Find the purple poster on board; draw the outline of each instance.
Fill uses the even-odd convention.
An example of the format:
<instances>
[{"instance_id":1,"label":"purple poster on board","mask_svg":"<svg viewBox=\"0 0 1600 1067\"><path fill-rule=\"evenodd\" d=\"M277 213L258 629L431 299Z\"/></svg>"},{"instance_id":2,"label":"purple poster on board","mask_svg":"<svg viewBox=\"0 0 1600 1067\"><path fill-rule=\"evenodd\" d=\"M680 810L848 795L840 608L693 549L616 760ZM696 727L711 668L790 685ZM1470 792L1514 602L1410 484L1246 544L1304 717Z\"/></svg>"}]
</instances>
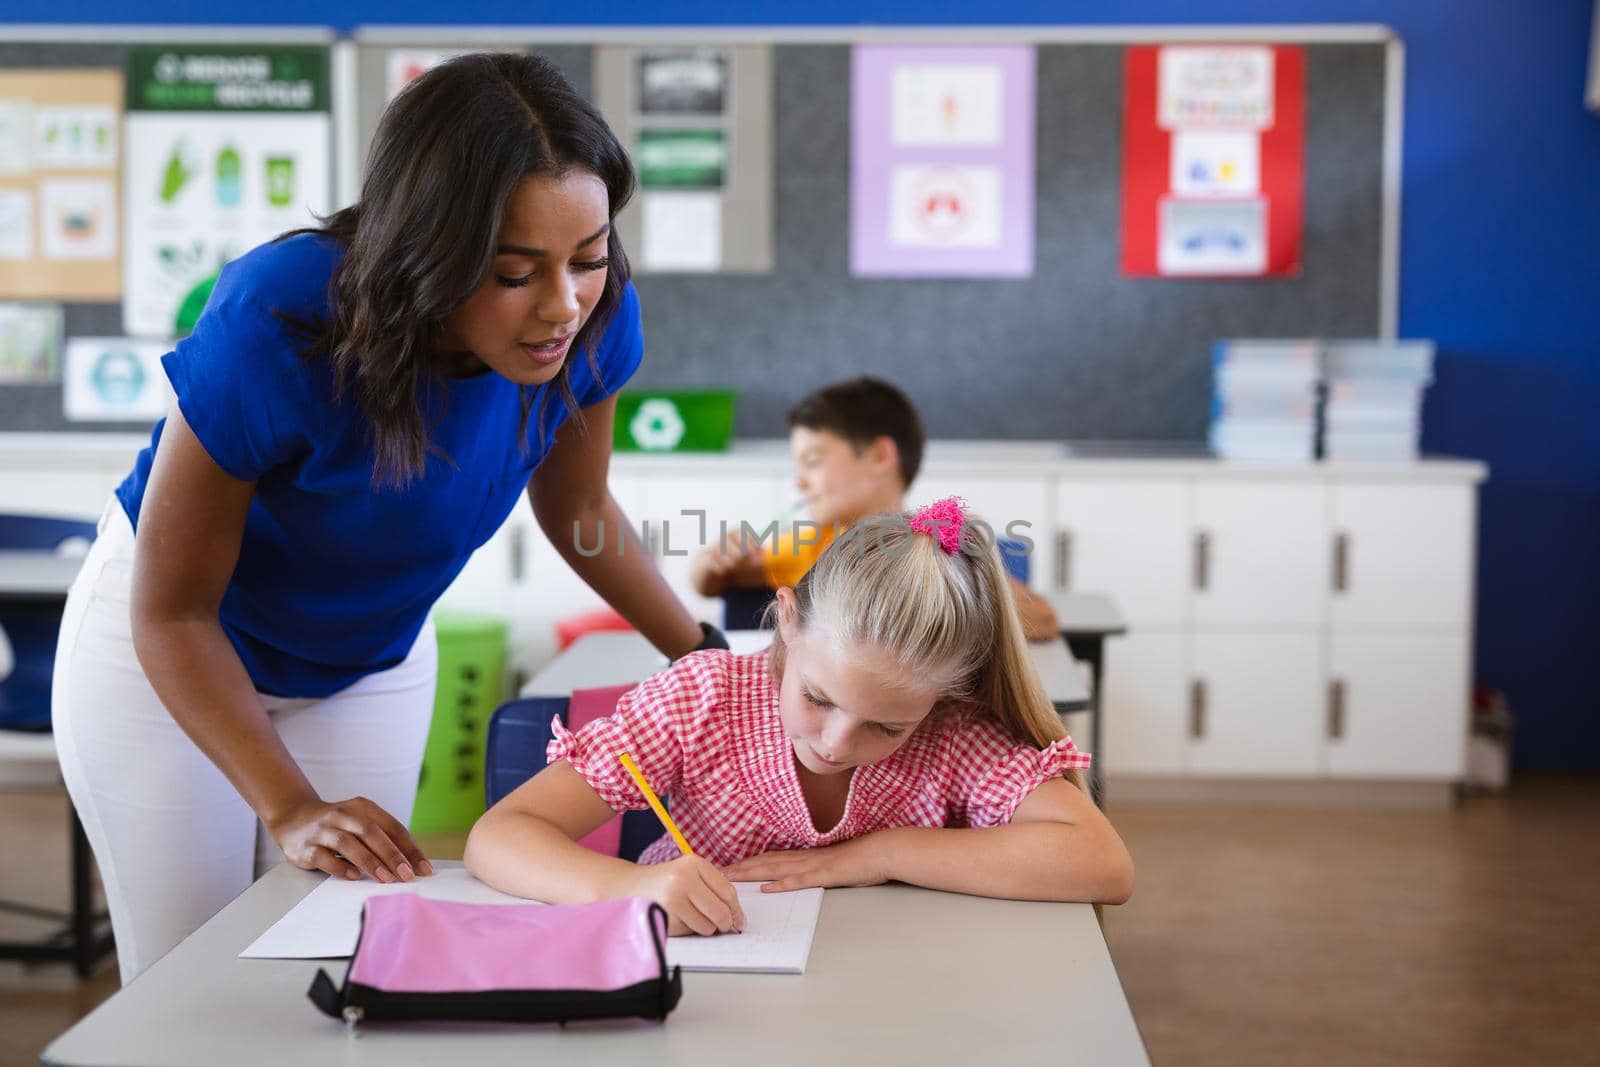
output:
<instances>
[{"instance_id":1,"label":"purple poster on board","mask_svg":"<svg viewBox=\"0 0 1600 1067\"><path fill-rule=\"evenodd\" d=\"M851 269L856 276L901 277L1024 277L1032 275L1034 256L1035 55L1032 46L858 46L854 47L852 93Z\"/></svg>"}]
</instances>

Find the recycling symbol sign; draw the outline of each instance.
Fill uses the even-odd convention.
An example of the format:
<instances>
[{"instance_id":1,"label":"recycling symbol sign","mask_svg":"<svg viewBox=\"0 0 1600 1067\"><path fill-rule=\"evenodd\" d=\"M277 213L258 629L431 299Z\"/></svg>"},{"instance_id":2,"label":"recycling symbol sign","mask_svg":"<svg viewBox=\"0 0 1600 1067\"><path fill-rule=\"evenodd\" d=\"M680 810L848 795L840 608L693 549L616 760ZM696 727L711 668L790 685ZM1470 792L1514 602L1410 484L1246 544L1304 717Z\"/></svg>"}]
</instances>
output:
<instances>
[{"instance_id":1,"label":"recycling symbol sign","mask_svg":"<svg viewBox=\"0 0 1600 1067\"><path fill-rule=\"evenodd\" d=\"M629 425L630 432L636 444L643 450L656 451L669 451L677 446L685 434L686 425L677 407L671 400L660 397L647 399L641 403Z\"/></svg>"}]
</instances>

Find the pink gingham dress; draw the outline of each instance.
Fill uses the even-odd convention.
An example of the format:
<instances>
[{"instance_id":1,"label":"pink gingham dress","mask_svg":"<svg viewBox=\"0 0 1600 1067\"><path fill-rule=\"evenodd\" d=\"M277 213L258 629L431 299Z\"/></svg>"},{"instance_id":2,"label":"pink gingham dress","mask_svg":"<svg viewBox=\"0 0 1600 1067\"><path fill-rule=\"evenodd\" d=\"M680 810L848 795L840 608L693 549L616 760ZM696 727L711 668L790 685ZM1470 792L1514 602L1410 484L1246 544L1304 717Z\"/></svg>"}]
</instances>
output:
<instances>
[{"instance_id":1,"label":"pink gingham dress","mask_svg":"<svg viewBox=\"0 0 1600 1067\"><path fill-rule=\"evenodd\" d=\"M615 713L572 732L556 719L548 760L567 760L615 812L645 809L647 802L616 757L630 752L653 789L669 798L673 818L696 852L720 867L771 850L822 847L884 829L900 827L990 827L1008 823L1021 801L1043 782L1070 769L1087 769L1091 759L1065 737L1042 749L1017 743L989 718L973 711L934 713L887 759L855 768L842 819L824 832L815 827L801 790L792 747L778 714L778 697L764 652L741 656L723 650L691 654L621 697ZM664 835L641 854L640 863L665 862L679 855L670 837Z\"/></svg>"}]
</instances>

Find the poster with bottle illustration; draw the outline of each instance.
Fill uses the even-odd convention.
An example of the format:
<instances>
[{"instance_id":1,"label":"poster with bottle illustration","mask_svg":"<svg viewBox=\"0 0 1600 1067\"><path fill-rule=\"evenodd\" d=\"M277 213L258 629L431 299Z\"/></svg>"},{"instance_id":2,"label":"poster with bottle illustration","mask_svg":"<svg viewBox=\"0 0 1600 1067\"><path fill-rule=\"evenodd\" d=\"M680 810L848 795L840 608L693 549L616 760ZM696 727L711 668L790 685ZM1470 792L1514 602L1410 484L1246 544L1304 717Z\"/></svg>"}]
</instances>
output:
<instances>
[{"instance_id":1,"label":"poster with bottle illustration","mask_svg":"<svg viewBox=\"0 0 1600 1067\"><path fill-rule=\"evenodd\" d=\"M331 210L330 129L328 110L328 51L321 46L185 47L140 46L131 51L128 68L128 109L124 195L124 328L131 337L181 337L191 330L223 264L286 231L316 224L315 216Z\"/></svg>"}]
</instances>

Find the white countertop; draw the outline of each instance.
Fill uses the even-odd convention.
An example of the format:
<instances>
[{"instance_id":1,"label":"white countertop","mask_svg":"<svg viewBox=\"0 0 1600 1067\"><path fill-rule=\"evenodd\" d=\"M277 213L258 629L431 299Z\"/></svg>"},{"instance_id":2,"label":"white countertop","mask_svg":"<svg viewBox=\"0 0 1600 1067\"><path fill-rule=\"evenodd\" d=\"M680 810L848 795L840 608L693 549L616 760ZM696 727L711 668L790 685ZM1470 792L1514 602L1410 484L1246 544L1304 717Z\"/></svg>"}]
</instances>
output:
<instances>
[{"instance_id":1,"label":"white countertop","mask_svg":"<svg viewBox=\"0 0 1600 1067\"><path fill-rule=\"evenodd\" d=\"M1199 442L1178 441L936 440L928 441L924 469L942 472L1003 468L1013 474L1127 478L1322 479L1344 482L1419 481L1484 481L1488 466L1477 460L1437 457L1398 462L1326 461L1317 462L1224 460L1211 456ZM50 469L119 460L128 464L149 439L147 434L107 433L0 433L0 461ZM786 438L737 439L727 452L651 454L624 452L612 456L615 473L663 474L716 470L789 476L792 466Z\"/></svg>"}]
</instances>

